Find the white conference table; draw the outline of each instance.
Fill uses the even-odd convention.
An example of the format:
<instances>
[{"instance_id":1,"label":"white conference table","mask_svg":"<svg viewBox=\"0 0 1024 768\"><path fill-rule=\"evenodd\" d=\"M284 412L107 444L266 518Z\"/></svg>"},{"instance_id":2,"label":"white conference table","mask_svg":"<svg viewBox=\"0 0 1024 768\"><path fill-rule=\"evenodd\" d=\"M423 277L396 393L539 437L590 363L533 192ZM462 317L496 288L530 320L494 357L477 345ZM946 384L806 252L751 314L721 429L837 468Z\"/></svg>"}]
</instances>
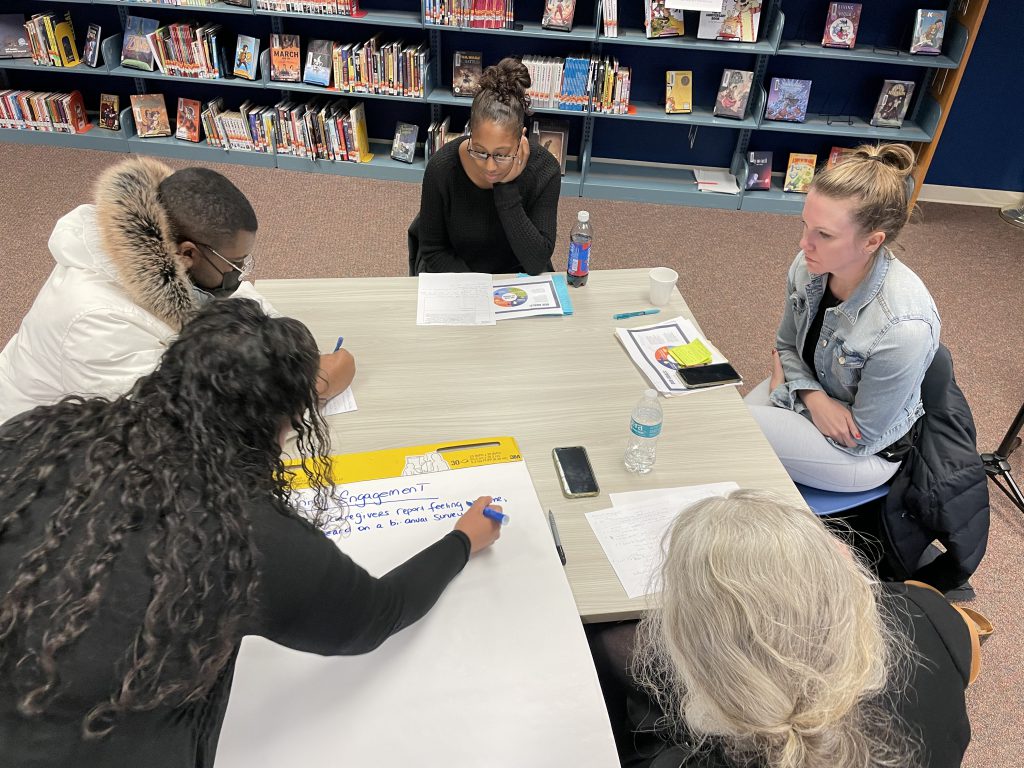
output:
<instances>
[{"instance_id":1,"label":"white conference table","mask_svg":"<svg viewBox=\"0 0 1024 768\"><path fill-rule=\"evenodd\" d=\"M582 620L592 622L636 618L648 605L644 598L628 599L583 514L610 506L608 492L732 481L743 487L773 490L802 505L801 498L733 386L663 399L664 419L656 466L645 476L628 473L622 463L632 408L648 384L612 334L617 326L637 327L680 315L694 319L677 290L660 315L613 321L612 314L648 308L648 269L593 271L585 288L570 289L575 315L499 321L494 327L416 326L417 282L415 278L260 280L256 289L283 314L302 320L312 331L322 351L332 351L339 335L357 360L357 373L353 389L359 410L329 418L335 454L504 435L516 438L543 506L555 514L567 560L565 570ZM551 455L553 447L585 445L602 491L600 497L566 499L561 492Z\"/></svg>"}]
</instances>

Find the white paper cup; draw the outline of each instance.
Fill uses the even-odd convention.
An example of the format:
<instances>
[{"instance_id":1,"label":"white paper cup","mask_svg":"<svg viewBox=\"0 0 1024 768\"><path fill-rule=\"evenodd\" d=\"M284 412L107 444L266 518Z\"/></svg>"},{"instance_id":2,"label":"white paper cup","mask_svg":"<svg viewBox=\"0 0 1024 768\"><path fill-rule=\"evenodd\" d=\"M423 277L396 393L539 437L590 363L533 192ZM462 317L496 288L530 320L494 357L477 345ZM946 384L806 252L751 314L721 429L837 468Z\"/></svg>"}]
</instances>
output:
<instances>
[{"instance_id":1,"label":"white paper cup","mask_svg":"<svg viewBox=\"0 0 1024 768\"><path fill-rule=\"evenodd\" d=\"M650 302L656 306L663 306L667 304L671 297L673 288L678 278L678 274L675 270L664 267L658 267L650 270Z\"/></svg>"}]
</instances>

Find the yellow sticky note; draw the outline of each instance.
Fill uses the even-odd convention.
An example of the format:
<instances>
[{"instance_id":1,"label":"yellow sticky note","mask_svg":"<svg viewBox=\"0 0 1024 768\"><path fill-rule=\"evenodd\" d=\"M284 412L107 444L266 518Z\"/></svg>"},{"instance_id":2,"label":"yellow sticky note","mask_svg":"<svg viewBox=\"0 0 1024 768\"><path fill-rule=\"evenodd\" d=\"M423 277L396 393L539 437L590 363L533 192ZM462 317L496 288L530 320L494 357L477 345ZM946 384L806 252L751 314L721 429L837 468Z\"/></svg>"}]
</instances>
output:
<instances>
[{"instance_id":1,"label":"yellow sticky note","mask_svg":"<svg viewBox=\"0 0 1024 768\"><path fill-rule=\"evenodd\" d=\"M690 343L670 348L668 351L671 358L684 367L688 367L710 363L712 359L712 355L710 351L698 338Z\"/></svg>"}]
</instances>

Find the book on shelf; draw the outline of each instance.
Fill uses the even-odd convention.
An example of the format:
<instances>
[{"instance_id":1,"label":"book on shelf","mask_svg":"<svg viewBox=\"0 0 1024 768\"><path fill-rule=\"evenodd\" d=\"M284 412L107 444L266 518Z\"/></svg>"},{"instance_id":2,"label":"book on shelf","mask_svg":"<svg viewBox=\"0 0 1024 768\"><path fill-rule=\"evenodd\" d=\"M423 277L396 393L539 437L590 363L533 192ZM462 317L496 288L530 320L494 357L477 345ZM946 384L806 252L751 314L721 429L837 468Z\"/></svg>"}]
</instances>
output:
<instances>
[{"instance_id":1,"label":"book on shelf","mask_svg":"<svg viewBox=\"0 0 1024 768\"><path fill-rule=\"evenodd\" d=\"M697 38L715 40L752 43L757 42L762 5L762 0L724 0L721 11L701 11L698 25Z\"/></svg>"},{"instance_id":2,"label":"book on shelf","mask_svg":"<svg viewBox=\"0 0 1024 768\"><path fill-rule=\"evenodd\" d=\"M813 154L790 153L789 159L783 187L783 192L807 193L814 176L817 156Z\"/></svg>"},{"instance_id":3,"label":"book on shelf","mask_svg":"<svg viewBox=\"0 0 1024 768\"><path fill-rule=\"evenodd\" d=\"M567 57L564 60L564 67L562 75L561 86L558 91L557 106L558 110L575 111L586 111L588 100L589 84L588 80L591 73L591 58Z\"/></svg>"},{"instance_id":4,"label":"book on shelf","mask_svg":"<svg viewBox=\"0 0 1024 768\"><path fill-rule=\"evenodd\" d=\"M826 162L826 169L829 169L842 162L847 158L852 156L855 154L855 150L851 148L833 146L830 151L829 156Z\"/></svg>"},{"instance_id":5,"label":"book on shelf","mask_svg":"<svg viewBox=\"0 0 1024 768\"><path fill-rule=\"evenodd\" d=\"M201 104L198 100L179 98L177 109L175 138L195 143L200 142L200 126Z\"/></svg>"},{"instance_id":6,"label":"book on shelf","mask_svg":"<svg viewBox=\"0 0 1024 768\"><path fill-rule=\"evenodd\" d=\"M259 38L239 34L237 40L234 61L233 72L235 76L250 80L256 80L257 64L259 52Z\"/></svg>"},{"instance_id":7,"label":"book on shelf","mask_svg":"<svg viewBox=\"0 0 1024 768\"><path fill-rule=\"evenodd\" d=\"M591 83L588 89L593 95L592 105L593 111L598 113L621 114L628 114L631 82L631 68L620 64L616 57L605 57L601 59L591 59Z\"/></svg>"},{"instance_id":8,"label":"book on shelf","mask_svg":"<svg viewBox=\"0 0 1024 768\"><path fill-rule=\"evenodd\" d=\"M453 56L452 92L456 96L473 98L479 91L482 74L482 51L456 51Z\"/></svg>"},{"instance_id":9,"label":"book on shelf","mask_svg":"<svg viewBox=\"0 0 1024 768\"><path fill-rule=\"evenodd\" d=\"M717 94L713 112L715 116L744 119L752 85L753 71L726 69L723 73Z\"/></svg>"},{"instance_id":10,"label":"book on shelf","mask_svg":"<svg viewBox=\"0 0 1024 768\"><path fill-rule=\"evenodd\" d=\"M396 125L391 152L392 159L402 162L412 164L415 158L416 143L419 129L418 125L399 121Z\"/></svg>"},{"instance_id":11,"label":"book on shelf","mask_svg":"<svg viewBox=\"0 0 1024 768\"><path fill-rule=\"evenodd\" d=\"M531 107L549 109L558 107L558 97L561 87L565 62L562 58L532 55L523 56L522 62L530 74L531 84L527 92L531 99Z\"/></svg>"},{"instance_id":12,"label":"book on shelf","mask_svg":"<svg viewBox=\"0 0 1024 768\"><path fill-rule=\"evenodd\" d=\"M403 46L401 41L383 44L379 42L378 36L374 35L364 43L333 43L331 62L334 74L334 87L339 91L353 93L371 93L418 98L424 97L430 54L430 49L424 44Z\"/></svg>"},{"instance_id":13,"label":"book on shelf","mask_svg":"<svg viewBox=\"0 0 1024 768\"><path fill-rule=\"evenodd\" d=\"M77 90L70 93L38 92L21 90L0 90L0 128L4 128L66 133L84 133L92 129L81 93Z\"/></svg>"},{"instance_id":14,"label":"book on shelf","mask_svg":"<svg viewBox=\"0 0 1024 768\"><path fill-rule=\"evenodd\" d=\"M569 32L571 31L575 9L576 0L546 0L541 22L542 28Z\"/></svg>"},{"instance_id":15,"label":"book on shelf","mask_svg":"<svg viewBox=\"0 0 1024 768\"><path fill-rule=\"evenodd\" d=\"M427 139L424 145L425 157L427 161L450 140L459 136L459 134L449 131L450 123L450 116L445 116L442 120L434 121L428 126Z\"/></svg>"},{"instance_id":16,"label":"book on shelf","mask_svg":"<svg viewBox=\"0 0 1024 768\"><path fill-rule=\"evenodd\" d=\"M96 24L90 24L88 27L82 58L86 65L93 68L97 67L100 50L101 34L101 26Z\"/></svg>"},{"instance_id":17,"label":"book on shelf","mask_svg":"<svg viewBox=\"0 0 1024 768\"><path fill-rule=\"evenodd\" d=\"M685 34L684 11L674 8L668 8L665 0L644 0L645 14L645 33L647 38L658 38L682 36Z\"/></svg>"},{"instance_id":18,"label":"book on shelf","mask_svg":"<svg viewBox=\"0 0 1024 768\"><path fill-rule=\"evenodd\" d=\"M321 15L356 16L364 15L357 0L257 0L256 9L283 12L292 12Z\"/></svg>"},{"instance_id":19,"label":"book on shelf","mask_svg":"<svg viewBox=\"0 0 1024 768\"><path fill-rule=\"evenodd\" d=\"M199 25L192 23L173 23L146 34L146 38L156 69L171 76L211 80L231 77L233 59L226 58L226 53L220 43L222 28L220 24L210 23Z\"/></svg>"},{"instance_id":20,"label":"book on shelf","mask_svg":"<svg viewBox=\"0 0 1024 768\"><path fill-rule=\"evenodd\" d=\"M692 113L692 70L687 70L666 71L666 114Z\"/></svg>"},{"instance_id":21,"label":"book on shelf","mask_svg":"<svg viewBox=\"0 0 1024 768\"><path fill-rule=\"evenodd\" d=\"M31 55L34 64L45 66L72 67L80 63L70 12L65 12L62 18L53 13L34 14L28 21L24 22L24 29L27 34Z\"/></svg>"},{"instance_id":22,"label":"book on shelf","mask_svg":"<svg viewBox=\"0 0 1024 768\"><path fill-rule=\"evenodd\" d=\"M802 122L806 120L807 108L812 81L799 79L772 77L770 88L765 107L765 119L775 121Z\"/></svg>"},{"instance_id":23,"label":"book on shelf","mask_svg":"<svg viewBox=\"0 0 1024 768\"><path fill-rule=\"evenodd\" d=\"M618 0L601 0L602 8L603 34L607 37L618 37L618 28L617 5Z\"/></svg>"},{"instance_id":24,"label":"book on shelf","mask_svg":"<svg viewBox=\"0 0 1024 768\"><path fill-rule=\"evenodd\" d=\"M514 29L514 0L423 0L424 16L428 25L465 27L477 29ZM576 0L562 0L567 3L574 3Z\"/></svg>"},{"instance_id":25,"label":"book on shelf","mask_svg":"<svg viewBox=\"0 0 1024 768\"><path fill-rule=\"evenodd\" d=\"M827 47L854 49L860 21L862 7L862 3L830 2L821 45Z\"/></svg>"},{"instance_id":26,"label":"book on shelf","mask_svg":"<svg viewBox=\"0 0 1024 768\"><path fill-rule=\"evenodd\" d=\"M537 138L540 146L550 152L559 164L561 175L564 176L566 172L567 152L569 133L569 124L567 120L559 119L538 119L533 120L532 131Z\"/></svg>"},{"instance_id":27,"label":"book on shelf","mask_svg":"<svg viewBox=\"0 0 1024 768\"><path fill-rule=\"evenodd\" d=\"M315 39L309 42L307 47L306 62L303 78L303 82L314 85L329 86L332 78L332 56L334 45L330 40Z\"/></svg>"},{"instance_id":28,"label":"book on shelf","mask_svg":"<svg viewBox=\"0 0 1024 768\"><path fill-rule=\"evenodd\" d=\"M121 53L121 66L148 71L154 71L154 55L147 37L161 27L157 20L129 15L126 20Z\"/></svg>"},{"instance_id":29,"label":"book on shelf","mask_svg":"<svg viewBox=\"0 0 1024 768\"><path fill-rule=\"evenodd\" d=\"M163 94L142 94L130 96L131 105L137 133L140 138L171 136L169 119Z\"/></svg>"},{"instance_id":30,"label":"book on shelf","mask_svg":"<svg viewBox=\"0 0 1024 768\"><path fill-rule=\"evenodd\" d=\"M350 117L354 151L350 151L350 155L354 156L355 162L366 163L372 161L373 157L370 151L365 113L365 104L361 102L350 109Z\"/></svg>"},{"instance_id":31,"label":"book on shelf","mask_svg":"<svg viewBox=\"0 0 1024 768\"><path fill-rule=\"evenodd\" d=\"M920 9L916 12L910 48L910 53L915 54L937 55L941 53L942 44L948 11L942 10L934 10Z\"/></svg>"},{"instance_id":32,"label":"book on shelf","mask_svg":"<svg viewBox=\"0 0 1024 768\"><path fill-rule=\"evenodd\" d=\"M771 190L772 165L773 153L769 151L750 151L747 156L748 164L748 174L745 186L745 190Z\"/></svg>"},{"instance_id":33,"label":"book on shelf","mask_svg":"<svg viewBox=\"0 0 1024 768\"><path fill-rule=\"evenodd\" d=\"M100 127L107 129L116 131L120 130L120 102L118 94L101 94L100 99L99 118L98 120Z\"/></svg>"},{"instance_id":34,"label":"book on shelf","mask_svg":"<svg viewBox=\"0 0 1024 768\"><path fill-rule=\"evenodd\" d=\"M870 123L873 126L898 128L902 126L915 86L914 80L885 80Z\"/></svg>"},{"instance_id":35,"label":"book on shelf","mask_svg":"<svg viewBox=\"0 0 1024 768\"><path fill-rule=\"evenodd\" d=\"M27 31L25 27L26 22L24 14L0 14L0 58L28 58L32 56L32 49L30 45Z\"/></svg>"},{"instance_id":36,"label":"book on shelf","mask_svg":"<svg viewBox=\"0 0 1024 768\"><path fill-rule=\"evenodd\" d=\"M301 66L300 35L280 34L271 34L270 65L270 79L279 82L302 82Z\"/></svg>"}]
</instances>

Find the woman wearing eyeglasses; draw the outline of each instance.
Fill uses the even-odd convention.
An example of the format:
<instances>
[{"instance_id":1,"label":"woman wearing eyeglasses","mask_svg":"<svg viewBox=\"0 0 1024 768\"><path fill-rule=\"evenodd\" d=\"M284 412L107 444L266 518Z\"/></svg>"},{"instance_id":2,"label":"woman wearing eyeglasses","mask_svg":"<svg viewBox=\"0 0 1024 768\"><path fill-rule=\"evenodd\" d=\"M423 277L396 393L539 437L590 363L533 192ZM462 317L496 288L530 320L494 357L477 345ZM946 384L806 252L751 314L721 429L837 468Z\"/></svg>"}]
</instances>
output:
<instances>
[{"instance_id":1,"label":"woman wearing eyeglasses","mask_svg":"<svg viewBox=\"0 0 1024 768\"><path fill-rule=\"evenodd\" d=\"M525 119L529 111L530 76L525 66L517 59L507 58L484 71L470 114L470 135L451 140L431 158L424 177L420 213L410 233L418 243L413 272L539 273L552 270L551 257L555 243L561 168L552 155L526 136Z\"/></svg>"},{"instance_id":2,"label":"woman wearing eyeglasses","mask_svg":"<svg viewBox=\"0 0 1024 768\"><path fill-rule=\"evenodd\" d=\"M477 499L454 524L454 530L378 579L370 575L296 512L281 457L282 432L293 428L319 510L324 510L330 489L326 425L315 407L320 360L312 334L296 319L267 317L252 299L211 302L182 331L154 372L138 381L130 394L113 400L70 398L16 417L0 428L0 763L5 766L98 768L129 765L150 768L210 768L228 701L235 658L243 635L257 635L297 650L324 655L365 654L424 615L474 554L499 538L500 526L482 514L490 498Z\"/></svg>"},{"instance_id":3,"label":"woman wearing eyeglasses","mask_svg":"<svg viewBox=\"0 0 1024 768\"><path fill-rule=\"evenodd\" d=\"M139 377L152 371L171 340L198 308L215 297L234 296L254 298L269 309L250 282L258 219L246 196L222 174L203 168L186 168L176 172L159 161L136 157L111 167L97 180L94 204L80 205L57 221L48 244L56 265L15 335L0 354L0 423L37 405L51 404L68 394L115 397L129 390ZM327 399L348 387L355 374L355 361L345 349L321 358L321 395Z\"/></svg>"}]
</instances>

